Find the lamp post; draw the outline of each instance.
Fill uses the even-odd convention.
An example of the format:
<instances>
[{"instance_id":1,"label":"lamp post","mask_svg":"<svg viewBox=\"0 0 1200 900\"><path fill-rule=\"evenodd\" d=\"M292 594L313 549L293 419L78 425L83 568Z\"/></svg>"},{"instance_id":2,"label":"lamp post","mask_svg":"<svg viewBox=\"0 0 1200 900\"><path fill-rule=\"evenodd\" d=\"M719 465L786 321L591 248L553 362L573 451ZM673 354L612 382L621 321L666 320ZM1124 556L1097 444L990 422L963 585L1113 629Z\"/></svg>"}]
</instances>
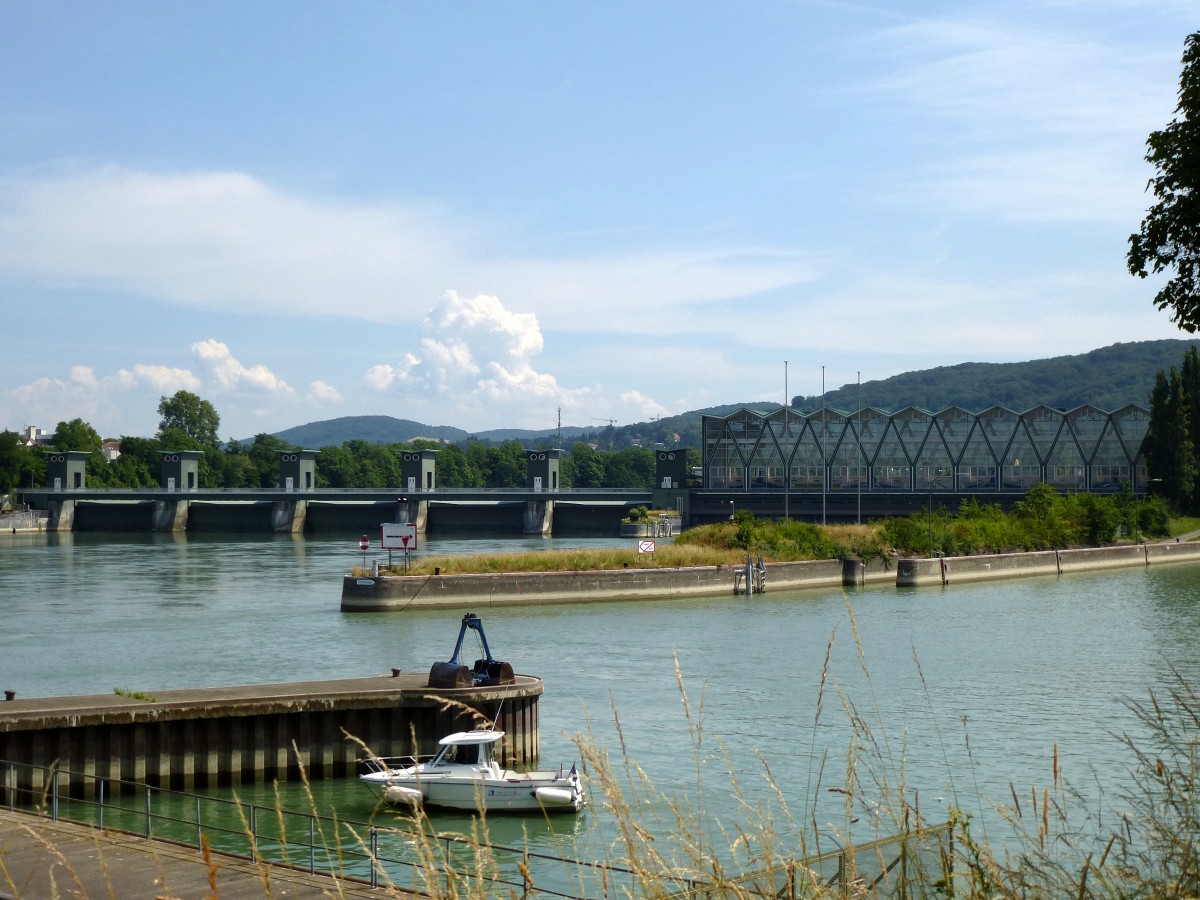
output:
<instances>
[{"instance_id":1,"label":"lamp post","mask_svg":"<svg viewBox=\"0 0 1200 900\"><path fill-rule=\"evenodd\" d=\"M784 445L779 448L782 456L784 472L784 501L785 523L790 520L789 509L790 479L790 461L789 446L790 430L788 424L788 412L790 405L787 386L788 382L787 375L788 360L784 362L784 377L785 393L783 413L784 433Z\"/></svg>"},{"instance_id":2,"label":"lamp post","mask_svg":"<svg viewBox=\"0 0 1200 900\"><path fill-rule=\"evenodd\" d=\"M826 456L826 445L827 419L825 401L825 366L821 365L822 379L821 383L822 405L821 465L822 489L822 526L826 525L826 495L828 470Z\"/></svg>"},{"instance_id":3,"label":"lamp post","mask_svg":"<svg viewBox=\"0 0 1200 900\"><path fill-rule=\"evenodd\" d=\"M933 555L933 539L932 516L932 486L930 486L928 497L927 516L929 547L929 558L932 559Z\"/></svg>"}]
</instances>

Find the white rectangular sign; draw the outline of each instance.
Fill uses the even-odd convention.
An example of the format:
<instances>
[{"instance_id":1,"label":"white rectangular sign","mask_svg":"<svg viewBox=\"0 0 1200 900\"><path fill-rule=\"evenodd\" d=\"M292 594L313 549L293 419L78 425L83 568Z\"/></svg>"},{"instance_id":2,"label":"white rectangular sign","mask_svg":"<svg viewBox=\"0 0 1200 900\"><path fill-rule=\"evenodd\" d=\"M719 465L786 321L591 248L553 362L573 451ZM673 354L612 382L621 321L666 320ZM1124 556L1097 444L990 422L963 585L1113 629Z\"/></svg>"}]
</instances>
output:
<instances>
[{"instance_id":1,"label":"white rectangular sign","mask_svg":"<svg viewBox=\"0 0 1200 900\"><path fill-rule=\"evenodd\" d=\"M417 531L415 523L383 523L381 527L381 547L385 550L415 550L417 546Z\"/></svg>"},{"instance_id":2,"label":"white rectangular sign","mask_svg":"<svg viewBox=\"0 0 1200 900\"><path fill-rule=\"evenodd\" d=\"M638 552L641 554L648 553L655 553L655 540L644 539L639 542Z\"/></svg>"}]
</instances>

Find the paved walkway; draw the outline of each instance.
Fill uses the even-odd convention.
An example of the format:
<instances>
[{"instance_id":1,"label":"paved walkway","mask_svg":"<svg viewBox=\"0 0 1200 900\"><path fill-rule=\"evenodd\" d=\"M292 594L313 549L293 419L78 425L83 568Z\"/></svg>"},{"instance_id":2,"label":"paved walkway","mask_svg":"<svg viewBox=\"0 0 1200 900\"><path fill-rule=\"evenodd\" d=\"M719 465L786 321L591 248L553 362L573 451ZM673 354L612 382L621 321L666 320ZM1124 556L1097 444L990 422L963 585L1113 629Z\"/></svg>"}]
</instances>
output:
<instances>
[{"instance_id":1,"label":"paved walkway","mask_svg":"<svg viewBox=\"0 0 1200 900\"><path fill-rule=\"evenodd\" d=\"M200 900L217 897L221 900L262 900L266 898L382 898L412 896L321 875L312 875L272 865L260 866L243 859L214 853L212 872L198 849L88 827L0 809L0 897L4 900L42 900L54 897L71 897L86 900Z\"/></svg>"}]
</instances>

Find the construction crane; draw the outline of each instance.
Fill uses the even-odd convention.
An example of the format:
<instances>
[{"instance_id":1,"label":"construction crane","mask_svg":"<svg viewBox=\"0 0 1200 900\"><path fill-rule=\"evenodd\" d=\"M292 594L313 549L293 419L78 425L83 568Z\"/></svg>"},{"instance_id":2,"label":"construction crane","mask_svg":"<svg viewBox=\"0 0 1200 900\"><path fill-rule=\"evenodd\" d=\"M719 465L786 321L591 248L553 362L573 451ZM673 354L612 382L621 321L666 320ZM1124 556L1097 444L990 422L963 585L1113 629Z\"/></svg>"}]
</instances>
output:
<instances>
[{"instance_id":1,"label":"construction crane","mask_svg":"<svg viewBox=\"0 0 1200 900\"><path fill-rule=\"evenodd\" d=\"M600 418L592 417L592 420L597 421L604 421L608 423L610 427L614 427L617 420L609 418Z\"/></svg>"}]
</instances>

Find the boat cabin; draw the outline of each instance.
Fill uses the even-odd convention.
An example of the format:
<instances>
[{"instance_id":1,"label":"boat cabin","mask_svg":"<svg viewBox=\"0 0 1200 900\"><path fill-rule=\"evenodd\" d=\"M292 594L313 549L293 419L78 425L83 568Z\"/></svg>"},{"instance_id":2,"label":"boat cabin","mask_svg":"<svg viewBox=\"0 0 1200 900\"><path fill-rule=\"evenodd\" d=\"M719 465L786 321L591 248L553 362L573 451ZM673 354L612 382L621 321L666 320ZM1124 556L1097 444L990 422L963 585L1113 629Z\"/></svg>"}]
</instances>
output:
<instances>
[{"instance_id":1,"label":"boat cabin","mask_svg":"<svg viewBox=\"0 0 1200 900\"><path fill-rule=\"evenodd\" d=\"M494 745L503 737L503 732L487 731L485 732L462 732L450 735L440 740L441 747L428 765L433 768L458 765L492 769Z\"/></svg>"}]
</instances>

